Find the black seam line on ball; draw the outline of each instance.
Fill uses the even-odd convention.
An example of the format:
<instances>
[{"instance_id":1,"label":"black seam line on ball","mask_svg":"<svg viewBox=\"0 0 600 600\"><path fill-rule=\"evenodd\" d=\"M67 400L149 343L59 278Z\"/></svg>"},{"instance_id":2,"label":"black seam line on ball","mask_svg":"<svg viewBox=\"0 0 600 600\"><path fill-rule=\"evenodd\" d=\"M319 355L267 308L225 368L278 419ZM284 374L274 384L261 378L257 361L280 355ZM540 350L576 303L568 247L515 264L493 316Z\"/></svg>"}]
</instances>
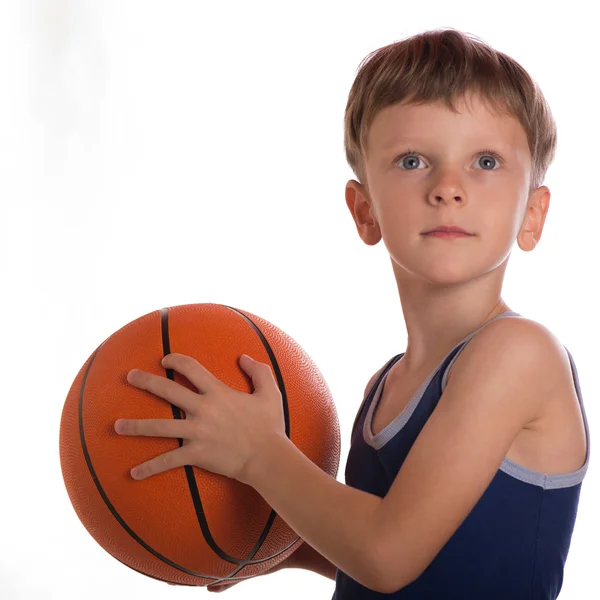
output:
<instances>
[{"instance_id":1,"label":"black seam line on ball","mask_svg":"<svg viewBox=\"0 0 600 600\"><path fill-rule=\"evenodd\" d=\"M120 515L108 498L96 473L87 447L83 423L83 405L87 378L90 372L95 359L107 340L105 340L96 350L92 356L84 375L80 391L79 400L79 412L78 416L80 439L83 454L91 476L94 483L102 499L109 510L122 527L127 531L131 537L149 552L165 563L174 568L193 576L214 580L213 583L221 581L225 578L212 576L196 572L176 563L172 561L155 550L136 534ZM297 542L300 538L297 539L280 552L270 557L256 561L246 561L241 565L263 562L277 556L286 551ZM236 578L241 581L248 578ZM240 562L235 559L234 562Z\"/></svg>"},{"instance_id":2,"label":"black seam line on ball","mask_svg":"<svg viewBox=\"0 0 600 600\"><path fill-rule=\"evenodd\" d=\"M287 550L301 538L298 538L283 550L268 558L257 560L251 560L261 548L263 543L271 529L277 514L272 508L265 526L255 545L250 551L245 559L239 559L229 555L217 544L212 535L204 512L200 495L192 466L186 464L185 469L188 485L199 524L205 540L213 551L221 558L226 561L236 563L240 565L224 578L229 578L241 571L247 564L261 563L279 555ZM289 438L289 412L283 379L274 354L267 340L257 326L244 315L232 307L226 307L242 317L251 325L261 340L270 357L276 373L282 396L286 426L286 434ZM170 339L168 327L168 308L163 308L161 312L161 323L163 346L163 352L165 356L171 353ZM181 419L181 410L172 404L172 411L175 419ZM168 379L174 380L174 374L172 369L166 369ZM183 439L178 439L180 448L183 444Z\"/></svg>"}]
</instances>

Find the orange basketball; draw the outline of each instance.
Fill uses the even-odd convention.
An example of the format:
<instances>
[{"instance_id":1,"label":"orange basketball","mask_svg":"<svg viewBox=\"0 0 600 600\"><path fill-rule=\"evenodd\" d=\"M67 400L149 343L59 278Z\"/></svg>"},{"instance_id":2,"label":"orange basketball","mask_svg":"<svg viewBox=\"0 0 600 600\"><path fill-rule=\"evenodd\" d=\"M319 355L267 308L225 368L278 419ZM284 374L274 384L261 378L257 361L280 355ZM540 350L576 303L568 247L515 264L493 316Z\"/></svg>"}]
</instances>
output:
<instances>
[{"instance_id":1,"label":"orange basketball","mask_svg":"<svg viewBox=\"0 0 600 600\"><path fill-rule=\"evenodd\" d=\"M282 396L286 433L293 443L313 462L332 477L337 475L340 453L339 422L332 395L320 371L305 351L287 334L269 322L247 311L213 303L176 306L155 311L127 324L103 342L84 363L71 386L64 405L60 427L60 461L66 489L79 519L94 539L115 558L132 569L153 578L181 585L206 586L222 580L237 581L263 574L292 554L303 542L251 486L194 466L175 468L138 481L131 478L129 469L183 444L181 439L118 435L113 426L118 418L132 419L161 418L185 418L185 413L173 404L126 382L127 372L134 368L167 377L167 370L159 364L164 355L177 352L194 358L228 386L247 393L254 392L250 377L237 364L242 353L271 365ZM191 390L198 391L185 377L171 369L168 376Z\"/></svg>"}]
</instances>

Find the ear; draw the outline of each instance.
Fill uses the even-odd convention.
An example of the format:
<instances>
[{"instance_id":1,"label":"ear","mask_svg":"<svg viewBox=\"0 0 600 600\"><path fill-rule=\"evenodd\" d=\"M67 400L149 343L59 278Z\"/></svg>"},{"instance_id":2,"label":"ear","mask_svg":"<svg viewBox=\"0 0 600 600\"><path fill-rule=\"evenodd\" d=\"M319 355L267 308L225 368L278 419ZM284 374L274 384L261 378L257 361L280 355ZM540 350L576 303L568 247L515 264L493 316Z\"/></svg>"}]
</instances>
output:
<instances>
[{"instance_id":1,"label":"ear","mask_svg":"<svg viewBox=\"0 0 600 600\"><path fill-rule=\"evenodd\" d=\"M345 193L346 202L356 226L359 235L365 244L370 245L376 245L382 238L381 232L376 217L373 203L366 188L361 184L355 180L351 180L346 184Z\"/></svg>"},{"instance_id":2,"label":"ear","mask_svg":"<svg viewBox=\"0 0 600 600\"><path fill-rule=\"evenodd\" d=\"M518 244L521 249L525 251L532 251L540 241L547 214L549 207L551 194L548 186L540 186L530 195L523 224L517 238Z\"/></svg>"}]
</instances>

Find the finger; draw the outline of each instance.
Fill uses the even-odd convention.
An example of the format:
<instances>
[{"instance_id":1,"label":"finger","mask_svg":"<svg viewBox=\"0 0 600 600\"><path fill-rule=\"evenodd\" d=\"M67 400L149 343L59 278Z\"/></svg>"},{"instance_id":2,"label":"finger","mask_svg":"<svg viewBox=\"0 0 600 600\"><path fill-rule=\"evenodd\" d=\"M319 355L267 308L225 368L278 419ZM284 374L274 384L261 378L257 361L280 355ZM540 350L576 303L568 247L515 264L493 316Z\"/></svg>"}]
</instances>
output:
<instances>
[{"instance_id":1,"label":"finger","mask_svg":"<svg viewBox=\"0 0 600 600\"><path fill-rule=\"evenodd\" d=\"M187 445L178 448L160 455L135 467L131 470L131 474L134 479L138 480L147 478L174 468L191 464Z\"/></svg>"},{"instance_id":2,"label":"finger","mask_svg":"<svg viewBox=\"0 0 600 600\"><path fill-rule=\"evenodd\" d=\"M168 378L143 371L135 369L127 373L127 381L136 387L152 393L161 398L166 400L182 409L187 413L193 413L194 409L198 409L198 404L200 399L197 393L178 383Z\"/></svg>"},{"instance_id":3,"label":"finger","mask_svg":"<svg viewBox=\"0 0 600 600\"><path fill-rule=\"evenodd\" d=\"M162 359L161 364L167 368L173 369L185 376L201 393L208 393L220 380L194 358L180 353L172 353L167 355Z\"/></svg>"},{"instance_id":4,"label":"finger","mask_svg":"<svg viewBox=\"0 0 600 600\"><path fill-rule=\"evenodd\" d=\"M186 439L190 439L191 433L191 423L186 419L118 419L114 425L115 431L121 435L176 438Z\"/></svg>"},{"instance_id":5,"label":"finger","mask_svg":"<svg viewBox=\"0 0 600 600\"><path fill-rule=\"evenodd\" d=\"M227 584L223 583L225 584L211 585L207 587L208 591L218 593L223 591L235 585L235 583L231 583Z\"/></svg>"}]
</instances>

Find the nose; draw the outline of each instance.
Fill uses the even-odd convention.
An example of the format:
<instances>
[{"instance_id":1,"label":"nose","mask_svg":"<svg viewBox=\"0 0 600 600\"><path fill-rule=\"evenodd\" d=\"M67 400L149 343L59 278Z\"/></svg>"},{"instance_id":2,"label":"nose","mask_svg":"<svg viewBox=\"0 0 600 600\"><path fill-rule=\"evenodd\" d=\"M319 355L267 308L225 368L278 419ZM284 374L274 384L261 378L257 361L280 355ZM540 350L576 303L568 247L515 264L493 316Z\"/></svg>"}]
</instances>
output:
<instances>
[{"instance_id":1,"label":"nose","mask_svg":"<svg viewBox=\"0 0 600 600\"><path fill-rule=\"evenodd\" d=\"M443 196L435 195L434 197L437 202L444 200L444 198ZM462 196L458 195L454 195L456 196L453 196L453 199L458 201L462 201Z\"/></svg>"},{"instance_id":2,"label":"nose","mask_svg":"<svg viewBox=\"0 0 600 600\"><path fill-rule=\"evenodd\" d=\"M452 172L446 171L437 177L429 192L429 198L431 203L438 204L445 201L448 204L453 204L456 202L463 203L466 199L465 194L459 174Z\"/></svg>"}]
</instances>

